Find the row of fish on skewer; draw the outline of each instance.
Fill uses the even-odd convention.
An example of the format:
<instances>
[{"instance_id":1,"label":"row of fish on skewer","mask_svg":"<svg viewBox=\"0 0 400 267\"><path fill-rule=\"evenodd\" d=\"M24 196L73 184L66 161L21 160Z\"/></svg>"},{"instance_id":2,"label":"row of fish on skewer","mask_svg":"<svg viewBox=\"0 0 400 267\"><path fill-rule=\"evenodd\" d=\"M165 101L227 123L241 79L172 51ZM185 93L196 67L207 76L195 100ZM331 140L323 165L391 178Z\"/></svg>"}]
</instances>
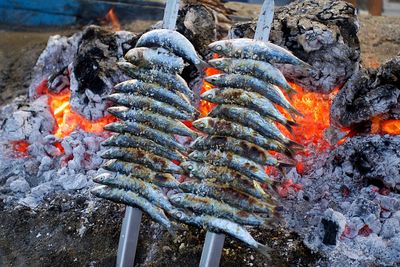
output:
<instances>
[{"instance_id":1,"label":"row of fish on skewer","mask_svg":"<svg viewBox=\"0 0 400 267\"><path fill-rule=\"evenodd\" d=\"M277 86L292 94L293 90L272 63L294 64L308 67L308 65L295 57L289 52L273 44L247 39L236 39L215 42L208 47L225 58L211 60L209 64L225 73L205 78L216 87L200 96L205 100L217 104L207 117L195 120L193 124L194 130L187 127L182 121L192 121L199 116L193 104L194 95L181 75L185 64L192 64L200 69L207 65L201 60L192 44L182 35L175 31L162 29L148 32L142 35L136 46L125 55L126 62L118 63L120 68L133 79L116 85L114 93L107 98L115 104L108 111L121 121L106 126L106 130L117 133L103 143L107 148L102 157L108 160L102 167L107 171L95 177L94 181L102 185L92 190L96 196L139 208L172 233L178 228L178 222L233 236L264 254L268 251L267 247L254 240L244 226L266 226L274 221L276 196L271 192L266 192L263 186L271 182L263 167L268 165L280 168L290 165L279 161L267 152L271 150L290 156L299 146L281 133L274 123L279 123L290 129L297 124L283 115L276 109L275 104L281 106L294 116L299 114L286 98ZM188 148L176 140L177 135L186 136L194 140ZM175 178L184 174L189 178L181 183Z\"/></svg>"}]
</instances>

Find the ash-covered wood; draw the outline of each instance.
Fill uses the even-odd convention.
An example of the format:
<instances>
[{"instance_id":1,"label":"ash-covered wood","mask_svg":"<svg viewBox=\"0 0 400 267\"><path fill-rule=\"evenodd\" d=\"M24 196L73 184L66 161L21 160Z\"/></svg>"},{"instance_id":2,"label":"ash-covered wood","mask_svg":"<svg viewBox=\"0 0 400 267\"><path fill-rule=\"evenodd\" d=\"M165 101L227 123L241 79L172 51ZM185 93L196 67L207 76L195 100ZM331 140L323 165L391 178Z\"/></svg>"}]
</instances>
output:
<instances>
[{"instance_id":1,"label":"ash-covered wood","mask_svg":"<svg viewBox=\"0 0 400 267\"><path fill-rule=\"evenodd\" d=\"M271 32L270 41L291 51L298 57L313 66L313 69L308 73L292 66L285 65L279 66L286 78L300 85L307 90L328 93L345 83L358 68L360 59L360 47L357 35L358 29L358 20L353 6L344 1L307 0L303 1L296 1L289 5L276 9L272 28ZM255 22L234 24L229 34L231 38L243 38L241 37L253 38L255 30Z\"/></svg>"},{"instance_id":2,"label":"ash-covered wood","mask_svg":"<svg viewBox=\"0 0 400 267\"><path fill-rule=\"evenodd\" d=\"M33 69L32 74L32 80L28 90L28 93L31 98L38 96L36 90L39 85L43 80L55 75L63 72L70 63L78 48L79 42L82 36L82 32L78 32L69 37L57 35L51 36L48 41L46 47L39 57Z\"/></svg>"},{"instance_id":3,"label":"ash-covered wood","mask_svg":"<svg viewBox=\"0 0 400 267\"><path fill-rule=\"evenodd\" d=\"M177 22L177 31L183 34L194 46L199 53L204 56L207 52L207 46L211 43L217 39L217 33L216 18L213 13L210 9L203 5L188 5L180 9Z\"/></svg>"},{"instance_id":4,"label":"ash-covered wood","mask_svg":"<svg viewBox=\"0 0 400 267\"><path fill-rule=\"evenodd\" d=\"M361 123L368 122L375 116L379 116L385 119L400 119L400 56L397 56L383 65L378 70L368 69L364 69L354 75L346 84L334 99L331 108L331 113L332 123L342 127L353 127Z\"/></svg>"},{"instance_id":5,"label":"ash-covered wood","mask_svg":"<svg viewBox=\"0 0 400 267\"><path fill-rule=\"evenodd\" d=\"M111 32L96 26L89 26L83 33L77 53L73 59L71 75L71 97L70 101L72 108L89 119L94 120L104 117L107 102L103 100L103 96L110 94L114 85L126 79L122 72L116 66L116 62L123 57L127 49L131 48L138 38L130 32Z\"/></svg>"}]
</instances>

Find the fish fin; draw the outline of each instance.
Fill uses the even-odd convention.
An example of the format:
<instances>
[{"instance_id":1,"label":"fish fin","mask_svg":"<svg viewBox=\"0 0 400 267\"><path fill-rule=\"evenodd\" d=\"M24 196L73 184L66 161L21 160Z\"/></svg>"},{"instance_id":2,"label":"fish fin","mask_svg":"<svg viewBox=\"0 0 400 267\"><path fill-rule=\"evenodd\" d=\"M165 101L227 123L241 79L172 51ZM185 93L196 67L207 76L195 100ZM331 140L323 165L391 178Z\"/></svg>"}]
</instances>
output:
<instances>
[{"instance_id":1,"label":"fish fin","mask_svg":"<svg viewBox=\"0 0 400 267\"><path fill-rule=\"evenodd\" d=\"M300 151L304 149L304 146L294 141L290 140L287 143L287 144L290 148L290 150L296 152L296 151Z\"/></svg>"},{"instance_id":2,"label":"fish fin","mask_svg":"<svg viewBox=\"0 0 400 267\"><path fill-rule=\"evenodd\" d=\"M199 63L195 65L196 67L199 71L199 72L203 72L204 70L205 69L211 67L206 61L200 60L200 63Z\"/></svg>"},{"instance_id":3,"label":"fish fin","mask_svg":"<svg viewBox=\"0 0 400 267\"><path fill-rule=\"evenodd\" d=\"M293 121L287 120L285 124L284 125L287 130L291 133L293 133L293 128L291 127L295 127L299 126L299 124Z\"/></svg>"},{"instance_id":4,"label":"fish fin","mask_svg":"<svg viewBox=\"0 0 400 267\"><path fill-rule=\"evenodd\" d=\"M271 259L271 255L270 254L272 250L269 246L261 244L262 243L258 243L257 246L256 250L260 253L267 257L269 259Z\"/></svg>"},{"instance_id":5,"label":"fish fin","mask_svg":"<svg viewBox=\"0 0 400 267\"><path fill-rule=\"evenodd\" d=\"M278 162L278 164L277 169L282 173L284 172L284 168L292 168L296 166L296 164L294 163L282 162Z\"/></svg>"},{"instance_id":6,"label":"fish fin","mask_svg":"<svg viewBox=\"0 0 400 267\"><path fill-rule=\"evenodd\" d=\"M308 63L304 61L300 60L300 66L306 70L309 71L313 69L313 66Z\"/></svg>"}]
</instances>

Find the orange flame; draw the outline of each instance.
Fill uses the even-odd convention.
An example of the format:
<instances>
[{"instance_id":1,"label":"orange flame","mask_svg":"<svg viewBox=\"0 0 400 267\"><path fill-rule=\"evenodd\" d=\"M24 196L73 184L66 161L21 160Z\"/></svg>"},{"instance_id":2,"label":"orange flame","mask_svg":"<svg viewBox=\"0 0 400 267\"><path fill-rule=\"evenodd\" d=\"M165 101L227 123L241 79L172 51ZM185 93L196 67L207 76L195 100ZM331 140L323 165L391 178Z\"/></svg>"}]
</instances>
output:
<instances>
[{"instance_id":1,"label":"orange flame","mask_svg":"<svg viewBox=\"0 0 400 267\"><path fill-rule=\"evenodd\" d=\"M112 25L112 29L115 31L119 31L121 30L121 26L118 18L115 11L114 12L114 8L111 8L108 12L105 17L106 21L110 23Z\"/></svg>"},{"instance_id":2,"label":"orange flame","mask_svg":"<svg viewBox=\"0 0 400 267\"><path fill-rule=\"evenodd\" d=\"M383 134L400 135L400 120L385 120L380 117L375 117L370 121L372 122L371 129L371 133L376 134Z\"/></svg>"},{"instance_id":3,"label":"orange flame","mask_svg":"<svg viewBox=\"0 0 400 267\"><path fill-rule=\"evenodd\" d=\"M201 100L199 106L199 110L202 116L206 116L216 105L213 103L203 100ZM213 85L204 80L200 91L200 95L209 90L213 89L214 87ZM219 73L221 72L216 69L212 68L206 68L205 71L205 77L211 76Z\"/></svg>"},{"instance_id":4,"label":"orange flame","mask_svg":"<svg viewBox=\"0 0 400 267\"><path fill-rule=\"evenodd\" d=\"M88 119L72 110L69 101L71 95L70 91L66 89L61 92L56 94L49 92L47 85L47 81L43 81L41 85L39 86L38 91L43 93L48 96L48 100L50 111L55 119L56 123L54 131L54 135L60 138L68 136L74 131L79 128L86 132L99 133L103 132L104 126L110 123L115 121L115 117L108 115L98 120L94 121L88 120Z\"/></svg>"},{"instance_id":5,"label":"orange flame","mask_svg":"<svg viewBox=\"0 0 400 267\"><path fill-rule=\"evenodd\" d=\"M314 151L319 152L323 151L329 148L331 146L324 136L324 132L330 125L330 109L332 100L340 89L338 88L328 95L314 92L307 92L300 86L293 83L289 84L296 90L297 94L294 94L291 98L291 104L299 111L303 114L303 117L298 116L295 118L298 126L293 128L292 135L283 126L279 125L280 128L284 134L288 136L294 141L302 145L307 148L313 148ZM277 107L280 111L288 116L287 112L283 108Z\"/></svg>"}]
</instances>

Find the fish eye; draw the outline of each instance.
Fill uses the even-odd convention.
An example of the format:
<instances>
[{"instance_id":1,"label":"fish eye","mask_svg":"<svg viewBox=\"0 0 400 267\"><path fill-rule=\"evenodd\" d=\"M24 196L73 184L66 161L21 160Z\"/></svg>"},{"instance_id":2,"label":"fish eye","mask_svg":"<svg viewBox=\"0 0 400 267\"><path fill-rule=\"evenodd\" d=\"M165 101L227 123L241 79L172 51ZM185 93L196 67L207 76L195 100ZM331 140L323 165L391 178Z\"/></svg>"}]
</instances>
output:
<instances>
[{"instance_id":1,"label":"fish eye","mask_svg":"<svg viewBox=\"0 0 400 267\"><path fill-rule=\"evenodd\" d=\"M187 168L189 170L193 170L193 166L192 165L188 165Z\"/></svg>"},{"instance_id":2,"label":"fish eye","mask_svg":"<svg viewBox=\"0 0 400 267\"><path fill-rule=\"evenodd\" d=\"M199 123L198 125L199 127L204 128L206 125L203 123Z\"/></svg>"},{"instance_id":3,"label":"fish eye","mask_svg":"<svg viewBox=\"0 0 400 267\"><path fill-rule=\"evenodd\" d=\"M183 217L183 213L180 211L179 211L175 213L178 218L182 218Z\"/></svg>"},{"instance_id":4,"label":"fish eye","mask_svg":"<svg viewBox=\"0 0 400 267\"><path fill-rule=\"evenodd\" d=\"M221 45L217 45L215 49L218 51L221 51L222 50L222 46Z\"/></svg>"}]
</instances>

